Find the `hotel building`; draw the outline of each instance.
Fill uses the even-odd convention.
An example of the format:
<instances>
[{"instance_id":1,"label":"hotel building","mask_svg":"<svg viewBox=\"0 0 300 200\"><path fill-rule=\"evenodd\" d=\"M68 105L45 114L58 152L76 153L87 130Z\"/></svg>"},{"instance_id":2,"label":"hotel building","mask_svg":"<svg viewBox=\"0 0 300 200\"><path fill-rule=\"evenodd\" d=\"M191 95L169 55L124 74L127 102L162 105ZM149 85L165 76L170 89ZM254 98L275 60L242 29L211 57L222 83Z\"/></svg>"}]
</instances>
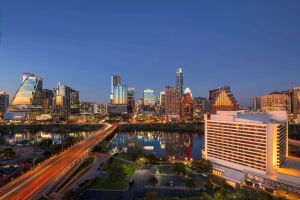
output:
<instances>
[{"instance_id":1,"label":"hotel building","mask_svg":"<svg viewBox=\"0 0 300 200\"><path fill-rule=\"evenodd\" d=\"M274 174L276 168L280 168L284 162L287 155L287 131L286 129L287 113L283 111L271 111L265 114L240 114L235 111L218 111L217 114L213 114L209 117L205 115L205 144L204 157L212 162L217 170L219 168L215 166L227 167L245 173L253 173L263 175ZM215 173L220 175L221 171L214 170Z\"/></svg>"},{"instance_id":2,"label":"hotel building","mask_svg":"<svg viewBox=\"0 0 300 200\"><path fill-rule=\"evenodd\" d=\"M234 187L245 184L253 187L258 188L283 197L287 199L300 199L300 159L288 156L288 134L287 123L288 115L286 111L268 111L263 114L251 114L239 113L236 111L218 111L217 114L205 115L205 147L203 151L203 157L211 161L213 165L213 174L217 175L226 180L226 183Z\"/></svg>"}]
</instances>

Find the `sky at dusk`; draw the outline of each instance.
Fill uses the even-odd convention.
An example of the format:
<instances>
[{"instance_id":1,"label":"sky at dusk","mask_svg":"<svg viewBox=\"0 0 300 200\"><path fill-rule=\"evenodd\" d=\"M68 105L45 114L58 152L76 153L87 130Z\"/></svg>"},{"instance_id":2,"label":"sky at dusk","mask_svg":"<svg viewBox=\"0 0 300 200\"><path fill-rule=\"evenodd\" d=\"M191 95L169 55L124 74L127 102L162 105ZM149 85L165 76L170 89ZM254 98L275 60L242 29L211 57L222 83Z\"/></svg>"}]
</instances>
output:
<instances>
[{"instance_id":1,"label":"sky at dusk","mask_svg":"<svg viewBox=\"0 0 300 200\"><path fill-rule=\"evenodd\" d=\"M184 87L189 87L192 91L194 96L208 97L208 90L229 84L240 105L251 105L251 97L263 95L273 91L286 89L300 84L300 1L296 0L268 1L257 0L245 1L223 1L145 0L141 1L57 0L0 0L0 30L1 34L0 49L0 89L13 95L21 83L22 72L32 72L44 78L44 88L52 89L56 86L58 81L80 91L80 100L85 101L108 102L110 87L110 76L114 74L121 75L123 84L136 88L137 98L141 97L143 88L152 88L158 93L167 85L175 86L175 78L177 67L182 66L184 74Z\"/></svg>"}]
</instances>

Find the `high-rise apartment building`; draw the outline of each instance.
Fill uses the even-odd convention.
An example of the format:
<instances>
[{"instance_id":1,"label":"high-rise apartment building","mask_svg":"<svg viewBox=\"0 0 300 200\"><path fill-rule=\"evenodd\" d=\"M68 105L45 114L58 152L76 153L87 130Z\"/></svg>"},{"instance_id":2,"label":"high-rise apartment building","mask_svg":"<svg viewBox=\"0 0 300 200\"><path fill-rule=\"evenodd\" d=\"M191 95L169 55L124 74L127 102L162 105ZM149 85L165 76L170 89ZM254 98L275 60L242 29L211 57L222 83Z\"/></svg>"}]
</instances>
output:
<instances>
[{"instance_id":1,"label":"high-rise apartment building","mask_svg":"<svg viewBox=\"0 0 300 200\"><path fill-rule=\"evenodd\" d=\"M70 95L70 114L79 114L80 112L80 106L79 95L79 91L77 91L71 88L69 88L70 92L69 91Z\"/></svg>"},{"instance_id":2,"label":"high-rise apartment building","mask_svg":"<svg viewBox=\"0 0 300 200\"><path fill-rule=\"evenodd\" d=\"M53 117L57 119L63 118L67 118L70 114L78 114L80 111L79 92L67 86L63 85L59 82L57 86L54 90L54 108Z\"/></svg>"},{"instance_id":3,"label":"high-rise apartment building","mask_svg":"<svg viewBox=\"0 0 300 200\"><path fill-rule=\"evenodd\" d=\"M43 100L42 93L43 81L41 77L37 77L32 73L23 73L22 80L22 82L16 93L13 97L11 103L8 108L6 113L5 114L4 119L7 120L23 121L28 120L26 121L31 121L36 119L36 116L43 114Z\"/></svg>"},{"instance_id":4,"label":"high-rise apartment building","mask_svg":"<svg viewBox=\"0 0 300 200\"><path fill-rule=\"evenodd\" d=\"M209 160L214 164L214 167L219 166L226 167L245 173L250 173L265 175L270 174L274 174L276 169L281 167L287 156L288 143L287 126L287 113L284 111L270 111L264 114L240 114L235 111L218 111L217 114L211 114L210 117L206 116L205 119L205 144L204 157ZM224 171L215 170L214 173L224 173Z\"/></svg>"},{"instance_id":5,"label":"high-rise apartment building","mask_svg":"<svg viewBox=\"0 0 300 200\"><path fill-rule=\"evenodd\" d=\"M266 111L286 111L289 113L291 113L291 98L287 95L280 92L274 92L267 95L261 97L261 111L265 112Z\"/></svg>"},{"instance_id":6,"label":"high-rise apartment building","mask_svg":"<svg viewBox=\"0 0 300 200\"><path fill-rule=\"evenodd\" d=\"M222 87L215 89L209 91L210 110L211 113L215 114L217 110L224 111L231 111L238 110L239 106L231 91L229 86L226 86Z\"/></svg>"},{"instance_id":7,"label":"high-rise apartment building","mask_svg":"<svg viewBox=\"0 0 300 200\"><path fill-rule=\"evenodd\" d=\"M42 92L43 94L43 103L44 113L48 113L46 114L52 113L54 106L54 94L53 90L45 89L44 88Z\"/></svg>"},{"instance_id":8,"label":"high-rise apartment building","mask_svg":"<svg viewBox=\"0 0 300 200\"><path fill-rule=\"evenodd\" d=\"M193 118L193 102L192 93L190 89L188 88L186 88L183 95L181 99L180 112L180 114L181 120L186 121L191 121Z\"/></svg>"},{"instance_id":9,"label":"high-rise apartment building","mask_svg":"<svg viewBox=\"0 0 300 200\"><path fill-rule=\"evenodd\" d=\"M2 117L3 115L7 110L9 103L9 96L8 94L4 92L0 92L0 113Z\"/></svg>"},{"instance_id":10,"label":"high-rise apartment building","mask_svg":"<svg viewBox=\"0 0 300 200\"><path fill-rule=\"evenodd\" d=\"M135 89L133 88L128 88L127 92L128 94L128 108L127 106L128 110L128 114L129 112L130 114L134 112L135 106Z\"/></svg>"},{"instance_id":11,"label":"high-rise apartment building","mask_svg":"<svg viewBox=\"0 0 300 200\"><path fill-rule=\"evenodd\" d=\"M161 91L159 97L159 103L158 107L159 109L159 113L163 115L165 114L165 95L166 97L165 93L166 95L165 91Z\"/></svg>"},{"instance_id":12,"label":"high-rise apartment building","mask_svg":"<svg viewBox=\"0 0 300 200\"><path fill-rule=\"evenodd\" d=\"M177 115L178 117L179 113L176 105L178 104L177 101L177 92L176 88L170 86L166 86L165 89L165 111L166 115Z\"/></svg>"}]
</instances>

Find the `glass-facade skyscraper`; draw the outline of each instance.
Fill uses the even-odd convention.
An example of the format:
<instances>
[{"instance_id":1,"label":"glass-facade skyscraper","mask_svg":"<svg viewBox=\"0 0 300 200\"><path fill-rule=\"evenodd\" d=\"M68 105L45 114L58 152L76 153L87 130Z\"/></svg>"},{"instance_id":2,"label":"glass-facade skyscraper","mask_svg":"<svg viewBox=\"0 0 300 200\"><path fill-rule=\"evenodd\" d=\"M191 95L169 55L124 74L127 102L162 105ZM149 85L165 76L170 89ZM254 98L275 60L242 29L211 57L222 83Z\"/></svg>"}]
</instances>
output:
<instances>
[{"instance_id":1,"label":"glass-facade skyscraper","mask_svg":"<svg viewBox=\"0 0 300 200\"><path fill-rule=\"evenodd\" d=\"M20 121L29 120L34 120L36 116L37 116L43 113L43 99L42 92L43 82L42 78L36 76L32 73L23 73L21 86L18 89L16 93L12 99L11 103L4 117L7 120L16 120Z\"/></svg>"},{"instance_id":2,"label":"glass-facade skyscraper","mask_svg":"<svg viewBox=\"0 0 300 200\"><path fill-rule=\"evenodd\" d=\"M127 87L124 85L116 85L118 86L114 86L113 95L113 104L118 105L123 105L127 104L127 100L128 96L127 91Z\"/></svg>"},{"instance_id":3,"label":"glass-facade skyscraper","mask_svg":"<svg viewBox=\"0 0 300 200\"><path fill-rule=\"evenodd\" d=\"M180 100L183 95L183 73L182 68L178 68L176 75L176 87L178 95L178 97Z\"/></svg>"},{"instance_id":4,"label":"glass-facade skyscraper","mask_svg":"<svg viewBox=\"0 0 300 200\"><path fill-rule=\"evenodd\" d=\"M154 90L150 89L145 89L143 95L144 99L144 103L143 101L144 106L153 106L155 105L155 101L156 97L154 93Z\"/></svg>"}]
</instances>

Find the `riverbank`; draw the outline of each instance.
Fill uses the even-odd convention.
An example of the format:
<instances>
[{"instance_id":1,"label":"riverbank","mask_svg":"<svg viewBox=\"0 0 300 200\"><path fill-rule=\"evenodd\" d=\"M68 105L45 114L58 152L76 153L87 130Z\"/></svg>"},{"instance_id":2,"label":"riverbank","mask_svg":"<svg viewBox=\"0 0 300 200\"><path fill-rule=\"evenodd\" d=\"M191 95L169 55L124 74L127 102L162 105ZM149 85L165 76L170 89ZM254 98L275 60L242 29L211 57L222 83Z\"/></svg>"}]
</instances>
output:
<instances>
[{"instance_id":1,"label":"riverbank","mask_svg":"<svg viewBox=\"0 0 300 200\"><path fill-rule=\"evenodd\" d=\"M173 132L196 132L200 134L204 134L204 123L170 123L166 124L162 123L150 123L148 124L120 124L118 128L118 131L122 132L141 131L154 131Z\"/></svg>"},{"instance_id":2,"label":"riverbank","mask_svg":"<svg viewBox=\"0 0 300 200\"><path fill-rule=\"evenodd\" d=\"M73 132L90 131L94 131L98 130L104 126L101 124L31 124L29 125L0 125L0 133L9 133L9 132L13 133L20 132L24 132L35 133L39 131L52 132L58 132L56 133L65 132Z\"/></svg>"}]
</instances>

